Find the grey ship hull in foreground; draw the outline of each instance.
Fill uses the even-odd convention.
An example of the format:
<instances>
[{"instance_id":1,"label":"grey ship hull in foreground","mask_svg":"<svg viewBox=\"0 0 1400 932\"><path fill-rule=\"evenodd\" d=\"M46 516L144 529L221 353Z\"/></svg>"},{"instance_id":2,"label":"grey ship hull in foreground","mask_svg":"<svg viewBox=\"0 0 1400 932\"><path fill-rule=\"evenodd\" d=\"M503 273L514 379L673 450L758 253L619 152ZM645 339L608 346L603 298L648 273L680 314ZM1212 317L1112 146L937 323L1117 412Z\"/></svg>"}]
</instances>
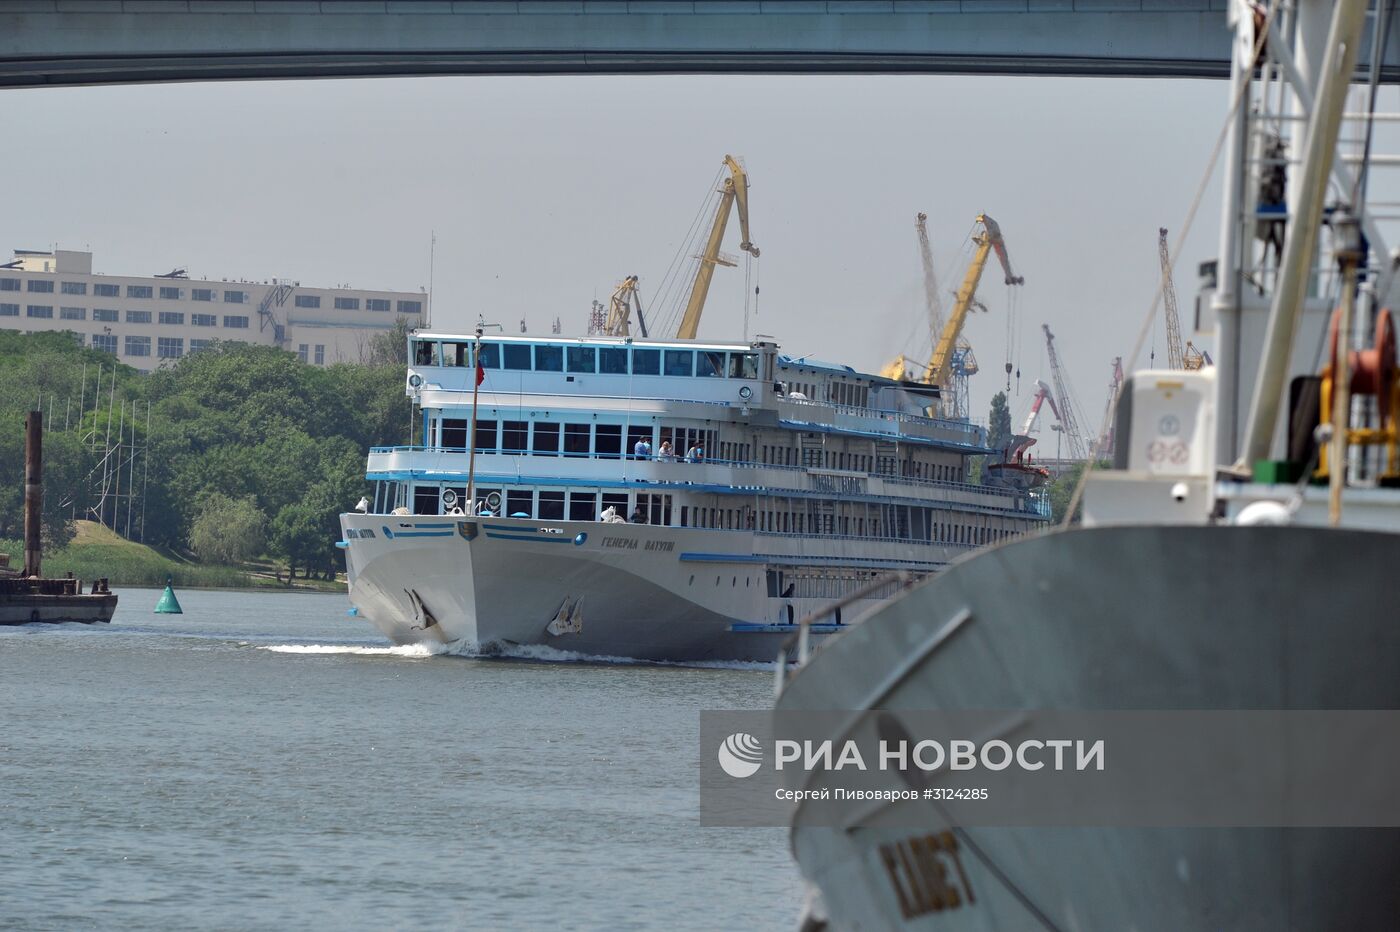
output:
<instances>
[{"instance_id":1,"label":"grey ship hull in foreground","mask_svg":"<svg viewBox=\"0 0 1400 932\"><path fill-rule=\"evenodd\" d=\"M1400 709L1400 635L1391 601L1376 584L1400 566L1400 537L1388 533L1296 527L1118 527L1071 530L1005 544L957 564L823 646L784 690L778 710L886 709ZM792 848L807 880L820 890L826 916L834 929L1018 930L1023 929L1247 930L1392 928L1400 903L1394 870L1400 862L1400 829L963 828L946 824L931 804L912 801L882 815L902 827L837 829L793 823ZM958 906L935 905L916 859L898 860L911 843L951 829L958 839L963 882L945 855L939 855L961 897ZM906 674L888 691L890 672L908 665Z\"/></svg>"},{"instance_id":2,"label":"grey ship hull in foreground","mask_svg":"<svg viewBox=\"0 0 1400 932\"><path fill-rule=\"evenodd\" d=\"M1336 152L1347 90L1368 9L1364 0L1302 0L1294 5L1229 3L1233 42L1232 106L1219 260L1207 266L1198 330L1214 331L1217 367L1198 371L1140 371L1127 381L1117 407L1114 469L1090 471L1084 490L1084 527L1003 544L970 555L827 642L784 684L777 710L847 709L858 722L868 710L972 709L1055 710L1400 710L1400 627L1395 624L1393 579L1400 566L1400 388L1387 306L1395 306L1394 226L1359 203L1333 208L1323 230L1323 197L1355 195L1357 165ZM893 810L841 830L814 826L795 810L791 843L801 871L815 889L808 925L838 929L1020 930L1393 929L1400 914L1400 828L976 828L950 825L934 806L902 802ZM1345 136L1368 136L1363 113ZM1325 477L1339 498L1308 482ZM1361 354L1343 352L1353 333ZM1267 39L1256 33L1278 14Z\"/></svg>"}]
</instances>

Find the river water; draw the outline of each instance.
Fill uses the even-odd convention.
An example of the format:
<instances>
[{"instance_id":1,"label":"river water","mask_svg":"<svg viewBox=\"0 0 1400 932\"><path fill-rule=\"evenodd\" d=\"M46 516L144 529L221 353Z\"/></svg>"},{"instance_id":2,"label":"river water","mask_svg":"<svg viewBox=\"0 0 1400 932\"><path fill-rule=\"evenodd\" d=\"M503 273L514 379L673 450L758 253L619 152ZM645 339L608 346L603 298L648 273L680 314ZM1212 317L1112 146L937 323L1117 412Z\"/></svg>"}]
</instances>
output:
<instances>
[{"instance_id":1,"label":"river water","mask_svg":"<svg viewBox=\"0 0 1400 932\"><path fill-rule=\"evenodd\" d=\"M698 823L698 710L770 706L772 675L768 670L473 659L384 646L338 595L181 591L184 615L153 615L158 591L124 590L112 625L0 627L0 928L670 928L685 929L792 928L801 890L781 829L702 829Z\"/></svg>"}]
</instances>

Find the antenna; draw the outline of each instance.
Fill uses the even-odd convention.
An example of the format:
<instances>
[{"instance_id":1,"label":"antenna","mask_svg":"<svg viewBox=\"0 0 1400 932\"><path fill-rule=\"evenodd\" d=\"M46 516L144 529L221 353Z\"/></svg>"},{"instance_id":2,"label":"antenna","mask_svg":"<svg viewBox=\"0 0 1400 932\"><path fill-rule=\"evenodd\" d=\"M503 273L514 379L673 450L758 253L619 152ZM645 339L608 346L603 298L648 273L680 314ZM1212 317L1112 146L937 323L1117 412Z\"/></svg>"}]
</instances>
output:
<instances>
[{"instance_id":1,"label":"antenna","mask_svg":"<svg viewBox=\"0 0 1400 932\"><path fill-rule=\"evenodd\" d=\"M430 328L432 324L432 302L434 287L435 253L436 238L435 231L431 231L430 254L430 278L427 296L426 320L425 325Z\"/></svg>"}]
</instances>

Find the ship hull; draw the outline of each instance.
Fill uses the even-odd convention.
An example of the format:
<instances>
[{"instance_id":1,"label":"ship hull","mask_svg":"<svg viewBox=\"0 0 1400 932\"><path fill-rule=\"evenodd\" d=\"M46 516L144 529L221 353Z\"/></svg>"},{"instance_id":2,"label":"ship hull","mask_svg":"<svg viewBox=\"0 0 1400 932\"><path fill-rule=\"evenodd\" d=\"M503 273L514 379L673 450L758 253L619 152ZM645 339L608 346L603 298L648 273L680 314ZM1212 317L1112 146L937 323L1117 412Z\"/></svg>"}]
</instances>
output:
<instances>
[{"instance_id":1,"label":"ship hull","mask_svg":"<svg viewBox=\"0 0 1400 932\"><path fill-rule=\"evenodd\" d=\"M521 647L540 646L580 655L672 662L727 661L773 661L796 628L790 622L825 604L823 599L785 598L771 594L763 557L755 557L753 533L596 522L544 522L515 519L344 515L349 593L357 613L395 643L441 645L479 653L518 652ZM838 627L818 625L816 639Z\"/></svg>"},{"instance_id":2,"label":"ship hull","mask_svg":"<svg viewBox=\"0 0 1400 932\"><path fill-rule=\"evenodd\" d=\"M1383 581L1400 565L1400 543L1391 535L1312 528L1124 527L1072 530L1003 545L962 561L828 642L785 688L778 710L867 708L915 647L964 611L968 618L877 701L887 709L1400 709L1400 635ZM792 846L804 876L819 889L833 928L976 930L1036 928L1137 930L1391 928L1400 906L1400 887L1393 883L1394 864L1400 863L1400 831L1387 829L960 828L960 862L970 896L938 909L899 899L898 883L909 882L881 856L950 829L933 809L916 803L889 815L899 828L828 829L795 823Z\"/></svg>"}]
</instances>

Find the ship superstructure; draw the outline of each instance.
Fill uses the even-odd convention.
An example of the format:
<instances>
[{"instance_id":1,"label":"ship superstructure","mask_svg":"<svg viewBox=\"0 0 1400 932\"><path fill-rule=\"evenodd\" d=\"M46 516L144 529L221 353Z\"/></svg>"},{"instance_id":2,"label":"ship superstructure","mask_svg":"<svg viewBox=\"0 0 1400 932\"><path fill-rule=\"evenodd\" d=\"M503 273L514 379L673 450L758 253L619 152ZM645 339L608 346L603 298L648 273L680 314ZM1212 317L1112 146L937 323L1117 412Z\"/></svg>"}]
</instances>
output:
<instances>
[{"instance_id":1,"label":"ship superstructure","mask_svg":"<svg viewBox=\"0 0 1400 932\"><path fill-rule=\"evenodd\" d=\"M985 428L967 421L937 418L937 388L857 372L849 367L782 355L775 342L723 343L599 336L579 339L417 332L411 335L406 389L421 410L421 444L372 449L366 474L376 487L372 507L343 517L351 598L360 613L397 642L433 640L479 647L542 643L578 652L667 660L771 658L796 617L896 569L924 576L975 547L1021 534L1048 519L1048 505L1037 490L968 483L968 457L988 454Z\"/></svg>"}]
</instances>

